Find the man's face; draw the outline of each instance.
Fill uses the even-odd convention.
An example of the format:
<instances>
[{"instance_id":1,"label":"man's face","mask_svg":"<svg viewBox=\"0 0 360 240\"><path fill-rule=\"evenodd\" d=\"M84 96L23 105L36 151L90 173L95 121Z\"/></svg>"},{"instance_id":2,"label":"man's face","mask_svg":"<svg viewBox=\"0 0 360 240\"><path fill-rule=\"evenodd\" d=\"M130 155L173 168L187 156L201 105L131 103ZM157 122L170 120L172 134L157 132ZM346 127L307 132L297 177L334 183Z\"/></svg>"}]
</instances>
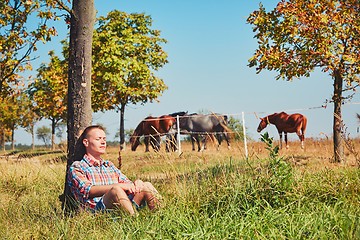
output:
<instances>
[{"instance_id":1,"label":"man's face","mask_svg":"<svg viewBox=\"0 0 360 240\"><path fill-rule=\"evenodd\" d=\"M100 129L96 128L89 131L86 138L83 141L83 143L86 148L87 153L88 153L96 157L106 152L106 135L104 131Z\"/></svg>"}]
</instances>

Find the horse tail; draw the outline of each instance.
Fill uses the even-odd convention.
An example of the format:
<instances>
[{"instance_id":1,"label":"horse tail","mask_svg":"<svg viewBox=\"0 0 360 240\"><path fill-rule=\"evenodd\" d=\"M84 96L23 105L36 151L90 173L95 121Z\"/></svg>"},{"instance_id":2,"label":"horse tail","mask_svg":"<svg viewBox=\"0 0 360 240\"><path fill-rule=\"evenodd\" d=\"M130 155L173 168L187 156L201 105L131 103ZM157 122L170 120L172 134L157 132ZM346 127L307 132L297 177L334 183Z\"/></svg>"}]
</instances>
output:
<instances>
[{"instance_id":1,"label":"horse tail","mask_svg":"<svg viewBox=\"0 0 360 240\"><path fill-rule=\"evenodd\" d=\"M302 117L302 128L301 128L303 136L305 135L305 133L307 125L307 119L303 114Z\"/></svg>"}]
</instances>

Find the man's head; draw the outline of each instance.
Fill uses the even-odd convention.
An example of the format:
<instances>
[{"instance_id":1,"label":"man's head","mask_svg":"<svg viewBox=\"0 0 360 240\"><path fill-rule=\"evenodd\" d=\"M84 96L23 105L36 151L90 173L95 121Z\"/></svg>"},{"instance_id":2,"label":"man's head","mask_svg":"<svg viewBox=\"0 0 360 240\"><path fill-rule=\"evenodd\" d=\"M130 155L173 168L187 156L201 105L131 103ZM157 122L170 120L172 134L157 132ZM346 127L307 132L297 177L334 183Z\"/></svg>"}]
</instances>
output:
<instances>
[{"instance_id":1,"label":"man's head","mask_svg":"<svg viewBox=\"0 0 360 240\"><path fill-rule=\"evenodd\" d=\"M104 130L101 126L95 125L91 126L90 126L85 129L82 135L83 136L82 141L83 144L86 150L86 153L91 155L96 158L98 158L103 154L106 152L106 135Z\"/></svg>"},{"instance_id":2,"label":"man's head","mask_svg":"<svg viewBox=\"0 0 360 240\"><path fill-rule=\"evenodd\" d=\"M105 137L105 132L103 127L99 125L93 125L84 129L84 130L78 139L76 143L74 157L74 161L80 161L87 152L88 154L88 147L85 146L84 139L86 143L90 143L89 142L90 137L94 135L95 133L99 133L103 134L102 137ZM103 145L101 151L101 153L105 152L106 146L106 137L104 140L105 150Z\"/></svg>"}]
</instances>

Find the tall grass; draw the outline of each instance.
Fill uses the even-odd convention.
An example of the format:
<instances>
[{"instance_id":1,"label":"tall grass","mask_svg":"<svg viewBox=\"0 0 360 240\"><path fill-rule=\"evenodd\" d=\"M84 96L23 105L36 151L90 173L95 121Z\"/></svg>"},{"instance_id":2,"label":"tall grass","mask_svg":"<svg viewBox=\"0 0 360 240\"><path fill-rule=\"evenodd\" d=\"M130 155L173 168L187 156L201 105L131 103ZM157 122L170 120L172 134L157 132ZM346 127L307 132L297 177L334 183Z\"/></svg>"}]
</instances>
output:
<instances>
[{"instance_id":1,"label":"tall grass","mask_svg":"<svg viewBox=\"0 0 360 240\"><path fill-rule=\"evenodd\" d=\"M119 211L97 214L82 212L72 217L66 217L61 210L61 204L58 199L63 190L65 170L65 163L51 161L43 157L20 162L0 162L0 235L2 239L360 239L360 170L350 165L346 166L328 167L306 169L307 165L296 165L292 158L302 156L301 154L287 155L282 154L269 136L264 135L262 148L267 156L258 158L256 153L249 159L242 158L239 152L222 150L218 152L200 153L185 152L180 156L174 153L144 153L140 151L133 153L123 152L124 173L132 178L140 177L153 182L163 196L163 207L159 211L150 212L146 209L140 211L138 217L130 217ZM108 157L115 160L116 149L108 153Z\"/></svg>"}]
</instances>

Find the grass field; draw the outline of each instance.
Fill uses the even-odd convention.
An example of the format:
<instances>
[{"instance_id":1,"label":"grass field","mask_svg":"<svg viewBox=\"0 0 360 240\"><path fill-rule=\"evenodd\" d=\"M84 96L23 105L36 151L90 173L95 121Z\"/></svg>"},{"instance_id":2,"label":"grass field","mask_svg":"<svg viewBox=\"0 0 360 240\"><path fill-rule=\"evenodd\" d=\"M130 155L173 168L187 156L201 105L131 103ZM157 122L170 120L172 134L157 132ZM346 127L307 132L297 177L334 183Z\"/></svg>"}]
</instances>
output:
<instances>
[{"instance_id":1,"label":"grass field","mask_svg":"<svg viewBox=\"0 0 360 240\"><path fill-rule=\"evenodd\" d=\"M248 147L248 156L246 160L243 142L233 143L229 151L223 144L218 152L211 143L205 152L192 152L189 144L182 144L183 153L166 153L163 149L158 153L151 152L145 153L142 145L136 152L131 152L128 148L122 152L122 171L131 179L139 178L152 182L163 196L162 207L158 212L140 211L138 217L129 217L118 211L100 214L82 212L72 217L68 217L63 214L58 196L63 192L66 164L62 161L64 153L59 152L55 153L24 155L4 153L0 160L0 239L360 239L360 172L354 151L346 151L346 161L342 163L331 163L333 152L331 142L327 140L306 140L306 149L302 150L298 142L290 142L290 149L283 149L277 154L274 146L269 146L262 142L249 142ZM105 158L112 160L117 164L118 149L110 146ZM360 151L360 139L351 140L356 150Z\"/></svg>"}]
</instances>

